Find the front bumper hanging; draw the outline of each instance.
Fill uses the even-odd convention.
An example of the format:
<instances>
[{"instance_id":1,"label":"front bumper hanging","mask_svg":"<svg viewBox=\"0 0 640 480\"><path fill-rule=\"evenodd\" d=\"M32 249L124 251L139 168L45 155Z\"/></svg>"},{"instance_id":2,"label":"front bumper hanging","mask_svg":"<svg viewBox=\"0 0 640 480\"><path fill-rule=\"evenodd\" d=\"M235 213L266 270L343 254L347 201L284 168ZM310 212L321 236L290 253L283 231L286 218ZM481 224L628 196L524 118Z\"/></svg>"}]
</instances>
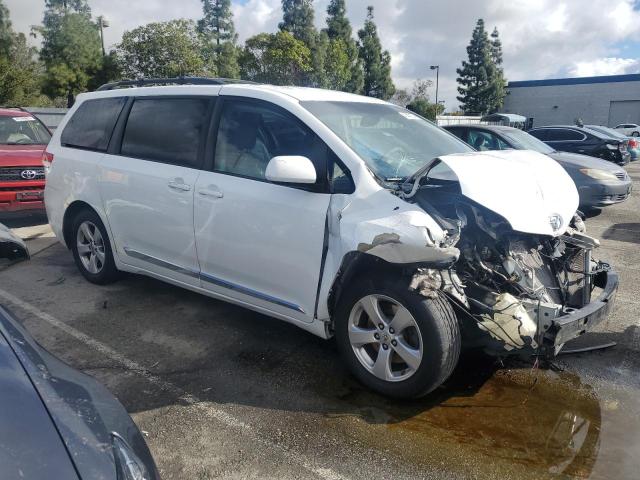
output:
<instances>
[{"instance_id":1,"label":"front bumper hanging","mask_svg":"<svg viewBox=\"0 0 640 480\"><path fill-rule=\"evenodd\" d=\"M599 297L579 309L574 310L553 320L550 327L545 333L543 339L543 345L551 352L556 355L565 343L578 337L591 330L604 321L612 310L619 283L619 278L617 272L610 270L597 272L592 279L593 285L603 289Z\"/></svg>"}]
</instances>

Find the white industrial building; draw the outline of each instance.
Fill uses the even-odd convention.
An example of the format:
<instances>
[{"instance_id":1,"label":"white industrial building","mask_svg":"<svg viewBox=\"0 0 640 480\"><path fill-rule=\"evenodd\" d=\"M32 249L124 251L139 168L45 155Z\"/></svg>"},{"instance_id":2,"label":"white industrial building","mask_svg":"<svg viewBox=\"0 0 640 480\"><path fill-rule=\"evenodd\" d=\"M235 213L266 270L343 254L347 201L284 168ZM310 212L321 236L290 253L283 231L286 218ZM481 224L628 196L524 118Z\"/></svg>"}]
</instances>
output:
<instances>
[{"instance_id":1,"label":"white industrial building","mask_svg":"<svg viewBox=\"0 0 640 480\"><path fill-rule=\"evenodd\" d=\"M640 124L640 74L522 81L509 82L503 112L519 114L531 119L534 126L557 124L572 124L579 118L586 124L595 124L613 126L623 123L631 123Z\"/></svg>"}]
</instances>

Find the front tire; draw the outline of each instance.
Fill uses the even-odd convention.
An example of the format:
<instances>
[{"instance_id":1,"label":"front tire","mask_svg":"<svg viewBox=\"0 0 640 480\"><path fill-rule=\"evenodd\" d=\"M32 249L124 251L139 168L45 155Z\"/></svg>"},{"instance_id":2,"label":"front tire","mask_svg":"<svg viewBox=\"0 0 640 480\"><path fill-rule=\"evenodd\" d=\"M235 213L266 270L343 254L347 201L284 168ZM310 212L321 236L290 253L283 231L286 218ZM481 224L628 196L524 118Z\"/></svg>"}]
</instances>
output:
<instances>
[{"instance_id":1,"label":"front tire","mask_svg":"<svg viewBox=\"0 0 640 480\"><path fill-rule=\"evenodd\" d=\"M87 209L79 212L73 220L71 247L75 262L82 275L91 283L102 285L112 283L120 277L120 273L116 267L112 252L110 242L105 227L97 214L93 211Z\"/></svg>"},{"instance_id":2,"label":"front tire","mask_svg":"<svg viewBox=\"0 0 640 480\"><path fill-rule=\"evenodd\" d=\"M636 137L640 136L640 132L636 131L634 131L633 133L632 131L632 136L635 137Z\"/></svg>"},{"instance_id":3,"label":"front tire","mask_svg":"<svg viewBox=\"0 0 640 480\"><path fill-rule=\"evenodd\" d=\"M377 277L372 280L357 283L344 293L336 310L335 328L337 345L350 371L366 386L384 395L397 398L413 398L425 395L441 385L452 373L458 361L461 347L461 334L457 320L450 304L441 294L431 300L409 290L407 283L397 278Z\"/></svg>"}]
</instances>

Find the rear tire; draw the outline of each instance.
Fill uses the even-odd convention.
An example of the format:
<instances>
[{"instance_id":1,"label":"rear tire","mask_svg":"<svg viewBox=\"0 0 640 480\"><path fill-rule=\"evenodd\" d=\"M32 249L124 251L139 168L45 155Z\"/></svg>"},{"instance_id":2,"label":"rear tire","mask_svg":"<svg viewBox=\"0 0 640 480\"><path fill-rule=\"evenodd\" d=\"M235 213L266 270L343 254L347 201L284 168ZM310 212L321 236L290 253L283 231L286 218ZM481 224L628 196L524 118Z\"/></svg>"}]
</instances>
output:
<instances>
[{"instance_id":1,"label":"rear tire","mask_svg":"<svg viewBox=\"0 0 640 480\"><path fill-rule=\"evenodd\" d=\"M105 228L99 217L93 210L86 209L79 212L75 217L72 224L71 248L75 262L81 274L91 283L102 285L112 283L119 279L120 273L116 267L112 252L110 241Z\"/></svg>"},{"instance_id":2,"label":"rear tire","mask_svg":"<svg viewBox=\"0 0 640 480\"><path fill-rule=\"evenodd\" d=\"M461 347L461 335L458 322L449 302L441 295L434 299L424 297L408 289L408 284L397 278L378 276L354 284L344 292L336 309L335 330L337 344L344 360L354 376L371 389L384 395L397 398L416 398L427 394L437 388L451 375L459 359ZM401 324L405 327L393 329ZM384 369L379 362L384 362Z\"/></svg>"},{"instance_id":3,"label":"rear tire","mask_svg":"<svg viewBox=\"0 0 640 480\"><path fill-rule=\"evenodd\" d=\"M635 137L636 137L640 136L640 132L636 131L634 131L633 133L632 131L632 136Z\"/></svg>"}]
</instances>

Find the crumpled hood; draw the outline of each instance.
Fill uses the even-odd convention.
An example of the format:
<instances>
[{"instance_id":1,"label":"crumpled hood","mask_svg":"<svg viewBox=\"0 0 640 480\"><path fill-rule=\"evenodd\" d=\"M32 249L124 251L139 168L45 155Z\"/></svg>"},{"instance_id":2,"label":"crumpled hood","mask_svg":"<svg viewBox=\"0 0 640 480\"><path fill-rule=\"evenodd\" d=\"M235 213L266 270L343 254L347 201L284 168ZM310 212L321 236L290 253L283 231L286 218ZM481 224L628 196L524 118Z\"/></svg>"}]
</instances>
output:
<instances>
[{"instance_id":1,"label":"crumpled hood","mask_svg":"<svg viewBox=\"0 0 640 480\"><path fill-rule=\"evenodd\" d=\"M579 198L575 183L559 163L547 156L536 152L525 150L508 150L504 151L476 152L443 156L439 159L454 172L459 181L462 194L505 218L514 230L522 232L555 236L564 233L578 207ZM561 225L559 229L552 228L552 218L560 216Z\"/></svg>"}]
</instances>

